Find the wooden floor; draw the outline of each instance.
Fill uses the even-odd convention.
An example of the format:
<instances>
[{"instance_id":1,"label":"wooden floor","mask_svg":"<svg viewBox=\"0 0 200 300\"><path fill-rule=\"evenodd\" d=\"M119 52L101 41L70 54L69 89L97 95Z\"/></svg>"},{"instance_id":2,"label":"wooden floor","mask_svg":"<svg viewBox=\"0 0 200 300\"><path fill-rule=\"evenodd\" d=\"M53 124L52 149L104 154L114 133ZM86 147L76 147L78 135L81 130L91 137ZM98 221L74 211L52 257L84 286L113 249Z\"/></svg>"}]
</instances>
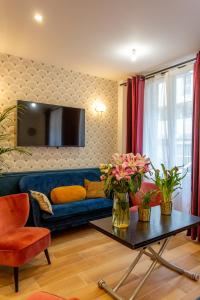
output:
<instances>
[{"instance_id":1,"label":"wooden floor","mask_svg":"<svg viewBox=\"0 0 200 300\"><path fill-rule=\"evenodd\" d=\"M82 300L107 300L112 299L97 287L97 281L102 278L112 285L119 279L123 272L136 255L137 252L131 250L96 231L88 227L71 231L67 231L52 238L52 245L49 249L52 262L51 267L46 264L45 256L41 254L30 263L22 268L20 274L20 290L18 294L13 293L12 269L0 267L0 300L23 300L28 295L34 291L42 290L57 294L64 297L75 295ZM200 296L200 282L194 282L175 273L163 267L158 267L148 280L137 298L139 300L193 300ZM168 247L164 255L167 259L196 272L200 272L200 244L190 241L183 233L175 237ZM121 290L121 294L126 299L151 261L144 257L138 265L136 269L127 283Z\"/></svg>"}]
</instances>

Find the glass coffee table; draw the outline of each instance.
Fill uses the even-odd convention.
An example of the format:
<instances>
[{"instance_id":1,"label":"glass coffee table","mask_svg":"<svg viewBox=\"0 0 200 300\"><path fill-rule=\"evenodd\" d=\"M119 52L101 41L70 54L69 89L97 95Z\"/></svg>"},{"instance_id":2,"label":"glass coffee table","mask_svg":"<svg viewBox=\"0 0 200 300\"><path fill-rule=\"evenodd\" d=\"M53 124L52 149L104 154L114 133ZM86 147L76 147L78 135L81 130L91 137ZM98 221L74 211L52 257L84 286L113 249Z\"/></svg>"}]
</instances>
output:
<instances>
[{"instance_id":1,"label":"glass coffee table","mask_svg":"<svg viewBox=\"0 0 200 300\"><path fill-rule=\"evenodd\" d=\"M179 211L173 210L172 215L168 216L161 215L159 205L151 209L151 222L142 222L138 221L138 212L131 212L130 224L127 229L119 229L112 226L112 217L109 217L90 222L90 225L102 233L124 245L134 250L138 250L139 252L137 256L130 265L125 273L115 287L111 288L103 279L98 282L98 286L103 289L115 299L122 300L124 299L118 295L118 290L123 284L139 261L142 256L145 255L151 258L152 262L150 266L139 283L135 288L130 297L129 300L134 300L143 285L154 269L157 263L158 263L178 273L196 281L199 279L199 274L190 272L171 263L162 257L162 255L169 241L173 236L194 226L200 224L200 217L193 216ZM157 252L152 248L152 244L156 243L161 242L160 250Z\"/></svg>"}]
</instances>

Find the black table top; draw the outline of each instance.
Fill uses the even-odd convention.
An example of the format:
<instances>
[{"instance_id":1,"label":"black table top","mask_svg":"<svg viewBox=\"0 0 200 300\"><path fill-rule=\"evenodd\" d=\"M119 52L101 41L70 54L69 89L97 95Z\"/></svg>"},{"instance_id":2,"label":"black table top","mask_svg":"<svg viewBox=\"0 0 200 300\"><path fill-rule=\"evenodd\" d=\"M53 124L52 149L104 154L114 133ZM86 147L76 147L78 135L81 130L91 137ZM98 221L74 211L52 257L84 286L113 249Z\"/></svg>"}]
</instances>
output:
<instances>
[{"instance_id":1,"label":"black table top","mask_svg":"<svg viewBox=\"0 0 200 300\"><path fill-rule=\"evenodd\" d=\"M112 226L112 217L109 217L90 222L90 225L99 231L123 244L132 249L136 249L142 247L144 247L150 244L161 240L168 237L172 236L189 228L196 225L200 224L200 217L198 217L174 210L173 211L171 216L167 216L161 215L159 206L151 208L151 218L150 222L142 222L138 221L138 212L131 212L130 223L129 227L126 229L119 229Z\"/></svg>"}]
</instances>

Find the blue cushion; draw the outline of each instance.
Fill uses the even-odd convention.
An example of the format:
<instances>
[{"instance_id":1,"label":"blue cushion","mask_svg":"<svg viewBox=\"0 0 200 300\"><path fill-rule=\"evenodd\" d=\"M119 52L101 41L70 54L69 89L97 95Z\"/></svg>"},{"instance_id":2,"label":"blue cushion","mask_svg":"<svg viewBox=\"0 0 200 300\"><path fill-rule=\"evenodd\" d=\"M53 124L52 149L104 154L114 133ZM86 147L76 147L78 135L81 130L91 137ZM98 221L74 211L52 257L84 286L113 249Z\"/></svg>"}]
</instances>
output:
<instances>
[{"instance_id":1,"label":"blue cushion","mask_svg":"<svg viewBox=\"0 0 200 300\"><path fill-rule=\"evenodd\" d=\"M79 169L71 171L71 170L61 173L46 173L35 175L29 175L25 176L21 179L19 183L20 191L22 192L26 192L30 190L34 190L43 193L49 197L51 190L56 187L63 186L75 185L79 185L83 186L84 184L84 179L87 179L92 181L96 181L100 180L100 172L98 169L93 171L89 170L77 170Z\"/></svg>"},{"instance_id":2,"label":"blue cushion","mask_svg":"<svg viewBox=\"0 0 200 300\"><path fill-rule=\"evenodd\" d=\"M52 210L53 208L54 215L52 215L45 213L42 214L43 219L51 221L58 219L69 217L80 214L89 213L94 211L103 209L112 208L113 202L111 199L103 198L98 198L94 199L88 199L80 201L62 204L60 205L52 205Z\"/></svg>"}]
</instances>

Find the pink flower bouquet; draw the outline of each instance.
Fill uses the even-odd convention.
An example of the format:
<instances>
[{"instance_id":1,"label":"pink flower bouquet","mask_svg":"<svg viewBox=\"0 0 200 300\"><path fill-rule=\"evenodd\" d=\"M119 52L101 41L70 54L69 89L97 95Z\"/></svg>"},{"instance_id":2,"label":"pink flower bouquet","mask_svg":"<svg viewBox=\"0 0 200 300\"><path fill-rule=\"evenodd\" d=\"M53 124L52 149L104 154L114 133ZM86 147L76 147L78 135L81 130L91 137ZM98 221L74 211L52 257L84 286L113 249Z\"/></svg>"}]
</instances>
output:
<instances>
[{"instance_id":1,"label":"pink flower bouquet","mask_svg":"<svg viewBox=\"0 0 200 300\"><path fill-rule=\"evenodd\" d=\"M130 192L135 193L140 189L141 184L143 176L149 171L150 160L144 155L138 154L134 155L133 153L123 154L119 154L117 153L113 155L112 162L107 164L101 164L100 169L102 174L101 179L105 181L105 191L107 195L113 192L124 193Z\"/></svg>"}]
</instances>

